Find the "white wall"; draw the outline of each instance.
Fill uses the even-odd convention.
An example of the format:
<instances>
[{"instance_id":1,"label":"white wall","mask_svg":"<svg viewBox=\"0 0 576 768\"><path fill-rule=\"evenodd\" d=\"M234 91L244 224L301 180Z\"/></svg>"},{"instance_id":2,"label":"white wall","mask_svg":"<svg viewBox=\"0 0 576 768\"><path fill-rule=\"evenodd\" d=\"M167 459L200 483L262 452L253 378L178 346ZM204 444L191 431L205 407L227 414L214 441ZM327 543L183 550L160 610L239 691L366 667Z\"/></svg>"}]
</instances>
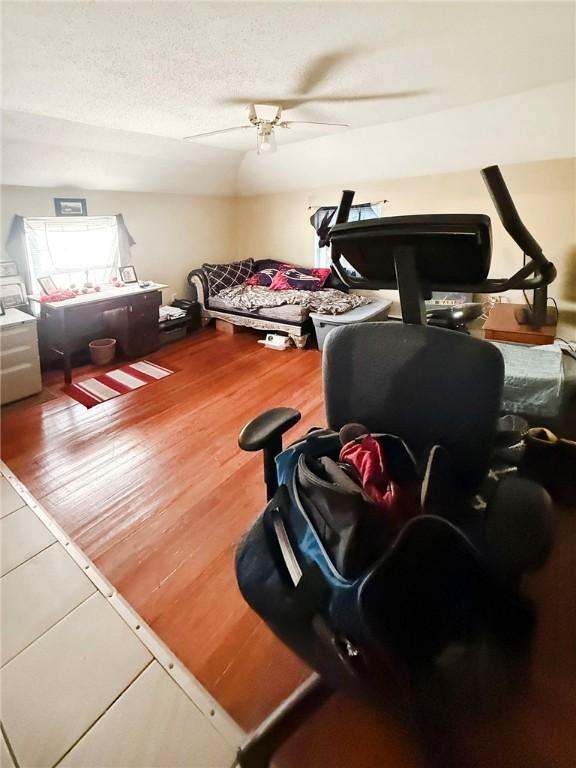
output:
<instances>
[{"instance_id":1,"label":"white wall","mask_svg":"<svg viewBox=\"0 0 576 768\"><path fill-rule=\"evenodd\" d=\"M124 214L126 223L137 243L133 248L133 258L139 277L169 284L163 298L169 302L172 293L187 296L186 273L204 262L225 262L237 257L274 258L304 264L313 262L314 234L309 222L309 206L338 203L341 190L340 184L283 193L238 198L6 186L2 188L2 240L3 246L13 215L35 216L54 215L53 197L86 197L89 214ZM550 259L556 263L559 274L549 293L559 301L563 322L561 330L576 339L576 160L566 159L501 166L521 216ZM387 198L390 202L385 208L385 215L452 212L487 213L492 218L494 238L493 276L509 275L520 266L521 253L500 225L478 170L463 172L349 184L357 192L356 201L367 202Z\"/></svg>"},{"instance_id":2,"label":"white wall","mask_svg":"<svg viewBox=\"0 0 576 768\"><path fill-rule=\"evenodd\" d=\"M548 291L559 302L563 323L560 336L566 327L571 339L576 339L576 159L565 159L500 166L522 219L558 270L558 277ZM491 217L494 243L491 277L509 276L521 266L522 254L501 225L478 169L454 173L433 175L416 178L384 179L376 183L351 183L346 187L356 190L356 202L373 202L383 199L390 200L383 210L386 216L429 213L486 213ZM338 203L342 186L330 186L282 193L239 198L237 221L238 257L275 258L304 265L312 264L314 252L314 232L309 222L311 212L307 206L334 205ZM519 292L508 292L509 300L523 300ZM397 292L387 292L393 300L397 301Z\"/></svg>"},{"instance_id":3,"label":"white wall","mask_svg":"<svg viewBox=\"0 0 576 768\"><path fill-rule=\"evenodd\" d=\"M54 197L69 197L86 198L88 215L108 215L123 213L126 225L136 242L132 249L133 261L139 278L169 284L164 293L164 301L169 302L174 292L180 297L188 296L186 277L189 271L205 262L226 262L235 255L235 204L233 198L224 197L61 189L37 187L3 186L2 191L2 247L5 260L5 244L13 216L17 214L24 216L54 216Z\"/></svg>"}]
</instances>

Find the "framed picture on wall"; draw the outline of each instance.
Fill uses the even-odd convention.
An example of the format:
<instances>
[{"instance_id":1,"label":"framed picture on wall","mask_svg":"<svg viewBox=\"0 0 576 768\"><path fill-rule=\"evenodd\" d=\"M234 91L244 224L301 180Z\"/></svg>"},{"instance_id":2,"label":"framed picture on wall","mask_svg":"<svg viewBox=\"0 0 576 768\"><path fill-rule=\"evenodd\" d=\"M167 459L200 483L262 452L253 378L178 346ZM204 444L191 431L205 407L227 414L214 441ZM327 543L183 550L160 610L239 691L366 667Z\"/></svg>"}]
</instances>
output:
<instances>
[{"instance_id":1,"label":"framed picture on wall","mask_svg":"<svg viewBox=\"0 0 576 768\"><path fill-rule=\"evenodd\" d=\"M120 279L125 283L134 283L138 282L138 280L134 266L125 266L119 268Z\"/></svg>"},{"instance_id":2,"label":"framed picture on wall","mask_svg":"<svg viewBox=\"0 0 576 768\"><path fill-rule=\"evenodd\" d=\"M41 286L44 293L48 295L57 292L58 288L54 281L52 277L48 276L38 278L38 282Z\"/></svg>"},{"instance_id":3,"label":"framed picture on wall","mask_svg":"<svg viewBox=\"0 0 576 768\"><path fill-rule=\"evenodd\" d=\"M5 308L16 307L26 303L24 296L22 283L12 283L8 284L0 284L0 300Z\"/></svg>"},{"instance_id":4,"label":"framed picture on wall","mask_svg":"<svg viewBox=\"0 0 576 768\"><path fill-rule=\"evenodd\" d=\"M87 210L86 199L64 198L54 198L55 210L57 216L87 216Z\"/></svg>"},{"instance_id":5,"label":"framed picture on wall","mask_svg":"<svg viewBox=\"0 0 576 768\"><path fill-rule=\"evenodd\" d=\"M18 276L18 269L17 264L13 261L0 261L0 277L11 277Z\"/></svg>"}]
</instances>

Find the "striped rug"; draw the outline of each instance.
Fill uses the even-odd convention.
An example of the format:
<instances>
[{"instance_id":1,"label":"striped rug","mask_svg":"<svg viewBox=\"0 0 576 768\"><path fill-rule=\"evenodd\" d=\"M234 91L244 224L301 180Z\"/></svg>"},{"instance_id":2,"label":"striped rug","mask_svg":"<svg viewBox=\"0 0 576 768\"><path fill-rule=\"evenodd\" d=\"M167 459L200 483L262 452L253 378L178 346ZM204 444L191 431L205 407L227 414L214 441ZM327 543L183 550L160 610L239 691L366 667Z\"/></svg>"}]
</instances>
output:
<instances>
[{"instance_id":1,"label":"striped rug","mask_svg":"<svg viewBox=\"0 0 576 768\"><path fill-rule=\"evenodd\" d=\"M148 361L143 360L86 380L63 387L64 392L88 408L143 387L155 381L171 375L174 371L162 367Z\"/></svg>"}]
</instances>

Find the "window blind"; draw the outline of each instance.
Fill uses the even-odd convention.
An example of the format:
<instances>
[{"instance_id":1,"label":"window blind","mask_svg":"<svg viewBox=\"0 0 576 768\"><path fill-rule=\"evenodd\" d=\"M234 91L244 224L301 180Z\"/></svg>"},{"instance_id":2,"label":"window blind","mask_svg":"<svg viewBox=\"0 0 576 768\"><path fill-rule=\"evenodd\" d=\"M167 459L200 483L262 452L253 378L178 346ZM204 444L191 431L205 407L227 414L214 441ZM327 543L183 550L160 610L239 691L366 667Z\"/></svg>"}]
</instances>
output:
<instances>
[{"instance_id":1,"label":"window blind","mask_svg":"<svg viewBox=\"0 0 576 768\"><path fill-rule=\"evenodd\" d=\"M52 276L59 288L66 288L73 284L83 284L87 279L97 284L109 283L116 274L120 261L119 233L116 216L101 216L70 220L61 217L39 218L25 218L24 225L28 261L33 291L37 288L37 277Z\"/></svg>"}]
</instances>

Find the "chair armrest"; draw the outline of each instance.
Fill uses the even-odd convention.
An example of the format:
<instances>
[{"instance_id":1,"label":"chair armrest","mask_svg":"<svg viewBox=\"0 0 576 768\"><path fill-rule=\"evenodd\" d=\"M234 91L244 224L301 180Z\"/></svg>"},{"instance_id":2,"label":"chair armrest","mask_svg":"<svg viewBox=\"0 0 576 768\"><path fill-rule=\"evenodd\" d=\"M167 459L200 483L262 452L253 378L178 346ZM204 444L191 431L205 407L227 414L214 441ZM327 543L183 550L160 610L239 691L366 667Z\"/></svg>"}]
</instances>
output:
<instances>
[{"instance_id":1,"label":"chair armrest","mask_svg":"<svg viewBox=\"0 0 576 768\"><path fill-rule=\"evenodd\" d=\"M301 413L293 408L278 407L264 412L248 423L240 432L238 443L241 449L247 451L256 451L263 450L264 468L264 477L267 490L267 497L269 501L278 490L278 483L275 462L275 458L282 450L282 435L301 419Z\"/></svg>"},{"instance_id":2,"label":"chair armrest","mask_svg":"<svg viewBox=\"0 0 576 768\"><path fill-rule=\"evenodd\" d=\"M301 413L295 409L283 407L277 407L264 412L249 422L240 432L238 443L240 448L245 451L258 451L281 438L283 434L301 419Z\"/></svg>"}]
</instances>

